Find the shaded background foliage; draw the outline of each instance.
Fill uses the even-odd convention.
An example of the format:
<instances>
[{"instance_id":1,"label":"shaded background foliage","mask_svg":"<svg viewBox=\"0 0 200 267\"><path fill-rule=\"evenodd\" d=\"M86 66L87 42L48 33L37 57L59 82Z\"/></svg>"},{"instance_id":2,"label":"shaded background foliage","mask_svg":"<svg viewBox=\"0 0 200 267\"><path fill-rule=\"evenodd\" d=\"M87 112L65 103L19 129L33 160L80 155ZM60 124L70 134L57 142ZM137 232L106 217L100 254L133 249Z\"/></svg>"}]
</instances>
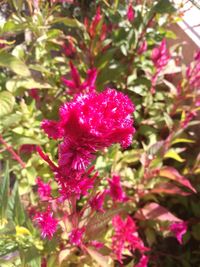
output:
<instances>
[{"instance_id":1,"label":"shaded background foliage","mask_svg":"<svg viewBox=\"0 0 200 267\"><path fill-rule=\"evenodd\" d=\"M95 67L97 71L96 87L98 92L110 87L129 95L136 108L134 115L136 132L131 147L122 151L117 144L99 153L94 163L102 180L100 189L109 186L104 178L116 173L120 175L124 191L132 200L125 208L124 213L129 213L137 222L140 235L149 249L149 266L199 266L200 215L199 202L199 162L198 135L195 125L200 124L196 117L199 107L199 72L189 71L193 68L199 70L199 55L190 66L183 66L180 45L166 48L161 62L166 61L160 68L154 48L161 49L160 45L163 39L177 38L168 26L180 19L178 11L170 1L133 1L134 19L127 19L128 2L122 1L75 1L71 4L47 1L33 1L11 1L2 1L1 14L7 19L1 23L0 32L0 106L1 179L0 236L1 266L41 266L42 261L47 261L47 266L97 266L107 266L120 266L119 262L106 258L110 253L112 228L110 224L111 219L122 208L123 204L112 211L106 211L107 219L97 216L90 224L97 224L104 219L107 234L103 233L101 238L105 238L106 248L99 254L91 250L86 256L77 249L66 247L67 239L59 233L50 241L41 239L38 229L29 216L32 207L40 206L37 194L36 177L40 176L46 182L53 179L53 174L36 153L35 145L41 145L55 160L57 156L57 143L53 140L49 140L39 126L44 118L57 119L58 110L61 104L73 98L61 77L71 80L70 60L76 67L83 82L87 78L87 70ZM168 225L177 219L188 222L188 230L183 239L181 246L169 231ZM130 252L124 257L123 266L131 266L138 261ZM96 26L93 22L99 8L101 17ZM53 194L57 196L57 185L52 181ZM178 77L178 82L173 83L173 77ZM144 217L140 217L140 211L144 211ZM84 205L80 200L79 206Z\"/></svg>"}]
</instances>

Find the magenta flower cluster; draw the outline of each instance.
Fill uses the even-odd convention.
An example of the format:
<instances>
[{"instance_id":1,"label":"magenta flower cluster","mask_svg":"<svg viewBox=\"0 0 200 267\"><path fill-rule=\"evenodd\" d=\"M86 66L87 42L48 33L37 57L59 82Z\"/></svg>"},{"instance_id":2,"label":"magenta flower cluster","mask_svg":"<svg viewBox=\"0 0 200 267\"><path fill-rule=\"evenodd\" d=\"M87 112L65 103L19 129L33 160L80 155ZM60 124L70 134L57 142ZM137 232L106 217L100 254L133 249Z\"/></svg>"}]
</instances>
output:
<instances>
[{"instance_id":1,"label":"magenta flower cluster","mask_svg":"<svg viewBox=\"0 0 200 267\"><path fill-rule=\"evenodd\" d=\"M40 156L47 162L54 173L59 187L60 196L58 202L67 199L73 203L72 199L76 200L83 196L87 196L88 190L92 189L98 174L92 174L94 168L91 164L96 152L108 147L118 142L124 148L128 147L131 143L134 132L132 113L134 112L134 106L131 101L127 96L116 90L109 88L100 93L95 92L94 89L88 91L84 90L85 94L77 94L72 101L66 103L59 108L59 121L44 120L42 123L42 128L50 138L61 141L58 147L58 165L54 164L50 158L37 146L37 150ZM123 202L128 200L122 188L119 176L113 175L112 179L108 179L109 188L101 192L97 192L88 200L88 204L92 211L97 212L104 212L103 206L105 198L108 194L112 198L113 202ZM43 237L51 238L56 230L58 223L50 210L50 204L46 212L37 212L35 219L42 232ZM70 243L82 247L85 228L81 228L75 223L69 236ZM47 203L51 203L51 189L50 184L45 184L39 177L37 180L38 191L41 201L47 201ZM81 85L78 72L71 62L71 71L72 79L71 84L68 80L68 85L71 85L71 90L73 87L83 86L86 82ZM89 85L94 84L96 74L93 74L91 80L88 76ZM99 245L93 243L98 241L91 240L93 246L98 247ZM77 91L81 91L80 87Z\"/></svg>"},{"instance_id":2,"label":"magenta flower cluster","mask_svg":"<svg viewBox=\"0 0 200 267\"><path fill-rule=\"evenodd\" d=\"M69 197L73 195L84 195L91 187L93 183L93 179L89 179L86 170L92 161L96 152L110 146L115 143L119 143L124 149L132 143L132 136L134 132L132 114L134 110L134 106L129 98L123 94L112 89L107 89L101 93L78 94L72 101L61 106L59 114L60 118L58 122L46 120L43 120L42 127L50 138L59 139L63 139L59 146L58 161L58 169L56 173L56 178L61 186L62 195L65 197Z\"/></svg>"}]
</instances>

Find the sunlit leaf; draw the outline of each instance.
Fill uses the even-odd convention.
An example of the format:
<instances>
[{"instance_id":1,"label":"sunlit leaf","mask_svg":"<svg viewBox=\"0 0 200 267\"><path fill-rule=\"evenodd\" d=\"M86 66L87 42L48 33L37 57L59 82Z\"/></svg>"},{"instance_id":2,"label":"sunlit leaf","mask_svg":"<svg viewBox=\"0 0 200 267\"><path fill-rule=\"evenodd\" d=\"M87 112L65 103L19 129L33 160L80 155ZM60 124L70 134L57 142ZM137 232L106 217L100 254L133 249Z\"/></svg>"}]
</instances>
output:
<instances>
[{"instance_id":1,"label":"sunlit leaf","mask_svg":"<svg viewBox=\"0 0 200 267\"><path fill-rule=\"evenodd\" d=\"M148 203L142 208L137 211L134 217L140 220L154 220L165 221L176 222L180 222L183 220L181 220L174 215L165 208L156 203Z\"/></svg>"},{"instance_id":2,"label":"sunlit leaf","mask_svg":"<svg viewBox=\"0 0 200 267\"><path fill-rule=\"evenodd\" d=\"M112 262L110 257L106 256L103 255L93 249L90 248L86 248L87 251L92 258L97 262L100 267L109 267L113 266L113 264L111 265Z\"/></svg>"},{"instance_id":3,"label":"sunlit leaf","mask_svg":"<svg viewBox=\"0 0 200 267\"><path fill-rule=\"evenodd\" d=\"M159 175L159 176L168 178L169 179L177 182L186 187L190 189L195 193L196 191L194 187L193 187L188 179L181 175L180 174L177 170L172 167L166 167L168 166L164 167L160 170Z\"/></svg>"},{"instance_id":4,"label":"sunlit leaf","mask_svg":"<svg viewBox=\"0 0 200 267\"><path fill-rule=\"evenodd\" d=\"M173 149L168 150L165 154L164 157L165 158L171 158L177 161L182 163L183 161L184 163L185 159L181 158L179 154Z\"/></svg>"},{"instance_id":5,"label":"sunlit leaf","mask_svg":"<svg viewBox=\"0 0 200 267\"><path fill-rule=\"evenodd\" d=\"M2 92L0 92L0 117L2 117L12 112L15 102L15 98L14 97L10 92L4 91Z\"/></svg>"},{"instance_id":6,"label":"sunlit leaf","mask_svg":"<svg viewBox=\"0 0 200 267\"><path fill-rule=\"evenodd\" d=\"M2 180L1 178L0 195L0 218L1 220L6 219L7 213L8 202L9 196L9 188L10 184L9 173L9 169L8 162L6 162L5 170L3 176Z\"/></svg>"},{"instance_id":7,"label":"sunlit leaf","mask_svg":"<svg viewBox=\"0 0 200 267\"><path fill-rule=\"evenodd\" d=\"M25 64L25 63L18 59L14 56L8 53L0 51L0 66L9 68L10 69L17 74L21 76L30 76L31 74L28 68Z\"/></svg>"}]
</instances>

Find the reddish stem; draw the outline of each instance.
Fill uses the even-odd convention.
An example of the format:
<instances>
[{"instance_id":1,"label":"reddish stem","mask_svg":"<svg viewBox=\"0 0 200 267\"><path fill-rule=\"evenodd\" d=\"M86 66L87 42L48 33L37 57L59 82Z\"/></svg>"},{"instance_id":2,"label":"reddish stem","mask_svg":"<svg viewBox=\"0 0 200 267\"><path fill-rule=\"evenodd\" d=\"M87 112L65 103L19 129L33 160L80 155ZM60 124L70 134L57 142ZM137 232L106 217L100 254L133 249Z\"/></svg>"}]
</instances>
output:
<instances>
[{"instance_id":1,"label":"reddish stem","mask_svg":"<svg viewBox=\"0 0 200 267\"><path fill-rule=\"evenodd\" d=\"M53 171L58 171L58 167L54 164L47 154L45 154L42 150L40 146L37 146L36 149L41 158L45 161L46 161Z\"/></svg>"},{"instance_id":2,"label":"reddish stem","mask_svg":"<svg viewBox=\"0 0 200 267\"><path fill-rule=\"evenodd\" d=\"M5 146L6 150L10 152L13 156L15 160L17 160L22 167L22 168L26 168L26 165L20 157L13 149L12 147L8 145L6 141L4 140L2 135L0 135L0 142Z\"/></svg>"}]
</instances>

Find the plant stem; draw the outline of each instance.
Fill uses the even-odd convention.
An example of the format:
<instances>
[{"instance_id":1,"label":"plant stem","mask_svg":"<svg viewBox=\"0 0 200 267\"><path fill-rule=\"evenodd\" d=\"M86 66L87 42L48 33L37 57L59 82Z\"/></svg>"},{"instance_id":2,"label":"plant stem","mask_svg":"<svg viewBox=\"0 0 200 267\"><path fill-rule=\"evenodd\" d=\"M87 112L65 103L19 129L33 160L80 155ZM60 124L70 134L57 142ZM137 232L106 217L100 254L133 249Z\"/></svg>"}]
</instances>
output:
<instances>
[{"instance_id":1,"label":"plant stem","mask_svg":"<svg viewBox=\"0 0 200 267\"><path fill-rule=\"evenodd\" d=\"M14 151L12 147L8 145L6 141L4 140L2 135L0 135L0 142L5 146L6 150L10 152L13 156L15 160L17 160L22 167L22 168L26 168L26 165L24 161L23 163L23 161L18 154Z\"/></svg>"}]
</instances>

